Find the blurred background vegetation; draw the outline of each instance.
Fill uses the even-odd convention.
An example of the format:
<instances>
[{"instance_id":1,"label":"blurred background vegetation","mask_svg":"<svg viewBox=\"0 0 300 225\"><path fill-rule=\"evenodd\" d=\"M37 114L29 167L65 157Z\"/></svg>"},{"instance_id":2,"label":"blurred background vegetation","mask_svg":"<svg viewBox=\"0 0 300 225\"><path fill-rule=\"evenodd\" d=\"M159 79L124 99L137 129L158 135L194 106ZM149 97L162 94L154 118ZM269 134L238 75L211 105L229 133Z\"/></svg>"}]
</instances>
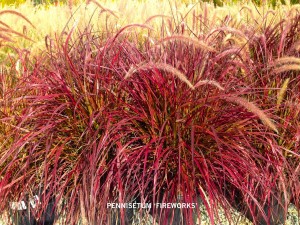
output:
<instances>
[{"instance_id":1,"label":"blurred background vegetation","mask_svg":"<svg viewBox=\"0 0 300 225\"><path fill-rule=\"evenodd\" d=\"M280 4L288 5L291 4L291 5L298 4L300 3L300 0L178 0L181 2L187 4L191 4L199 2L207 2L214 3L215 6L221 6L225 4L229 5L227 4L247 3L251 2L256 4L256 5L260 6L266 3L269 5L274 7ZM34 5L43 4L77 4L86 0L2 0L1 2L2 6L7 5L11 5L13 4L18 5L26 2L27 1L31 1ZM138 2L142 2L147 0L135 0ZM110 0L108 1L114 2L119 0ZM105 3L107 0L104 0Z\"/></svg>"}]
</instances>

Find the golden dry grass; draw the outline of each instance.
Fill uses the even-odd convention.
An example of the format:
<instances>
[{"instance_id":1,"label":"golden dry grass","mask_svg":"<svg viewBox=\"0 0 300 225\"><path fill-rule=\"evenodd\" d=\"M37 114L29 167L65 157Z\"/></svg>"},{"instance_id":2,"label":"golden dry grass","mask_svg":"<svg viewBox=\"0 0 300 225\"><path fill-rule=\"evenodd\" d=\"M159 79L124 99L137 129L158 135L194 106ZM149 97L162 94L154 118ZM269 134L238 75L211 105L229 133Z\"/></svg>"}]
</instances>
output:
<instances>
[{"instance_id":1,"label":"golden dry grass","mask_svg":"<svg viewBox=\"0 0 300 225\"><path fill-rule=\"evenodd\" d=\"M0 10L12 10L25 16L35 27L29 26L28 22L20 20L12 14L0 15L1 22L13 27L16 32L23 33L34 42L21 38L14 38L16 47L25 48L30 49L33 54L38 54L40 50L45 49L45 37L59 35L66 26L71 27L76 21L79 28L86 26L89 22L96 31L103 32L108 28L113 31L130 24L146 24L153 27L154 31L150 33L156 40L161 38L161 24L165 24L169 21L175 26L181 26L184 30L184 38L194 38L189 40L203 47L203 43L197 43L193 35L202 35L211 32L223 24L232 29L226 32L232 33L236 27L236 32L245 25L252 27L258 31L263 27L289 16L297 14L300 7L290 5L279 7L275 10L271 10L267 6L257 7L250 3L243 5L239 3L234 5L226 5L216 8L212 4L200 2L192 4L193 1L186 1L186 4L181 1L154 0L150 1L120 0L111 1L105 0L91 0L88 5L84 2L74 5L70 4L57 6L53 5L40 5L36 8L29 2L15 6L3 6ZM230 37L235 40L238 44L245 44L243 37L238 37L234 33L235 37ZM195 19L195 15L201 15L201 22ZM168 31L172 36L172 30Z\"/></svg>"}]
</instances>

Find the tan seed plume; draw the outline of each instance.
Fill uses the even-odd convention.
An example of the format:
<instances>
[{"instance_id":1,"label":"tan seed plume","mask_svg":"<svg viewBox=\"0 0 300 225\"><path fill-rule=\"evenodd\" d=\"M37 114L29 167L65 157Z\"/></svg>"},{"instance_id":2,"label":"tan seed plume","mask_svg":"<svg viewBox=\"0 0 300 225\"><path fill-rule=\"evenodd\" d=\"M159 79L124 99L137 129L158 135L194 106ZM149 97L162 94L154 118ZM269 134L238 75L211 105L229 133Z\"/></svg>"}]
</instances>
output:
<instances>
[{"instance_id":1,"label":"tan seed plume","mask_svg":"<svg viewBox=\"0 0 300 225\"><path fill-rule=\"evenodd\" d=\"M197 82L195 86L195 88L199 87L200 86L208 84L216 87L220 90L224 91L225 90L217 81L211 80L201 80Z\"/></svg>"},{"instance_id":2,"label":"tan seed plume","mask_svg":"<svg viewBox=\"0 0 300 225\"><path fill-rule=\"evenodd\" d=\"M127 79L132 76L134 72L136 72L140 70L150 70L154 68L155 68L166 71L171 73L177 77L182 81L186 83L193 91L195 88L192 83L188 80L184 74L177 69L170 65L165 63L143 63L141 64L140 64L136 67L131 67L127 73L126 74L124 78Z\"/></svg>"},{"instance_id":3,"label":"tan seed plume","mask_svg":"<svg viewBox=\"0 0 300 225\"><path fill-rule=\"evenodd\" d=\"M277 74L279 73L296 70L300 70L300 58L294 57L282 57L275 61L274 65L274 69L273 72Z\"/></svg>"},{"instance_id":4,"label":"tan seed plume","mask_svg":"<svg viewBox=\"0 0 300 225\"><path fill-rule=\"evenodd\" d=\"M225 97L224 99L242 106L259 117L261 121L271 129L277 133L278 133L278 131L275 125L267 115L253 103L246 100L246 99L239 97Z\"/></svg>"},{"instance_id":5,"label":"tan seed plume","mask_svg":"<svg viewBox=\"0 0 300 225\"><path fill-rule=\"evenodd\" d=\"M277 108L278 110L281 103L282 102L284 97L287 90L290 79L291 78L287 78L284 82L281 88L278 93L277 100Z\"/></svg>"},{"instance_id":6,"label":"tan seed plume","mask_svg":"<svg viewBox=\"0 0 300 225\"><path fill-rule=\"evenodd\" d=\"M217 51L213 48L209 46L205 43L204 42L188 36L180 35L173 35L168 37L167 37L161 40L160 40L158 44L173 40L178 40L182 41L186 43L191 43L197 48L198 48L211 52L215 52Z\"/></svg>"},{"instance_id":7,"label":"tan seed plume","mask_svg":"<svg viewBox=\"0 0 300 225\"><path fill-rule=\"evenodd\" d=\"M284 65L283 65L280 67L274 69L273 71L276 75L277 74L289 71L295 71L300 70L300 64L286 64Z\"/></svg>"},{"instance_id":8,"label":"tan seed plume","mask_svg":"<svg viewBox=\"0 0 300 225\"><path fill-rule=\"evenodd\" d=\"M295 64L300 64L300 58L294 57L284 57L280 58L277 60L275 62L276 65L282 64L286 64L290 63Z\"/></svg>"}]
</instances>

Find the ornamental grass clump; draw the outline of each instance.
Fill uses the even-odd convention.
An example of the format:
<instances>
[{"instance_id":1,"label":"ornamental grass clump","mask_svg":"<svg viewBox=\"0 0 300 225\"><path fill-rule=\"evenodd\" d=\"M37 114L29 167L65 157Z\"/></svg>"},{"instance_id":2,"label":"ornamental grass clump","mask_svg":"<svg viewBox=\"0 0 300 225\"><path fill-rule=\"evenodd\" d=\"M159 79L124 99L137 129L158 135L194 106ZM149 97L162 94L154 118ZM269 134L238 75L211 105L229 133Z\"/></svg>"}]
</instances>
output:
<instances>
[{"instance_id":1,"label":"ornamental grass clump","mask_svg":"<svg viewBox=\"0 0 300 225\"><path fill-rule=\"evenodd\" d=\"M83 28L74 26L60 35L46 37L46 51L32 61L28 61L28 55L23 56L18 70L12 69L11 73L19 72L18 82L12 85L6 81L9 72L1 74L2 87L0 106L1 136L0 149L0 210L6 209L8 202L15 202L40 192L41 204L32 212L37 221L41 221L49 203L54 202L53 214L61 219L61 224L132 224L133 209L114 210L107 206L111 203L151 203L152 207L145 210L160 224L195 224L197 219L201 221L200 205L204 205L209 215L211 224L219 224L218 208L222 207L229 222L233 222L229 208L234 207L256 224L284 224L290 200L299 208L299 82L296 70L273 71L287 63L286 57L299 57L295 45L299 39L295 38L300 18L296 17L286 22L272 23L258 31L252 27L241 26L224 20L221 27L208 27L202 24L196 33L186 30L184 24L167 18L161 27L160 39L154 37L151 23L126 25L116 32L95 30L90 23ZM158 203L173 203L196 204L194 208L168 209L154 206ZM142 29L148 36L143 42L137 33ZM198 24L209 17L194 16ZM294 58L290 58L293 63L298 61Z\"/></svg>"},{"instance_id":2,"label":"ornamental grass clump","mask_svg":"<svg viewBox=\"0 0 300 225\"><path fill-rule=\"evenodd\" d=\"M109 69L101 64L101 59L95 59L104 52L99 51L94 55L93 51L100 48L99 43L93 43L91 34L87 31L78 35L78 39L74 40L75 46L71 46L71 31L65 42L57 41L59 48L49 50L49 55L44 57L48 65L36 65L31 74L21 81L23 85L16 93L20 91L23 95L21 98L26 107L19 113L15 127L7 137L15 140L1 157L2 170L5 174L7 183L2 183L1 192L8 199L16 201L23 197L21 193L31 193L39 189L43 190L42 194L43 204L36 216L38 218L49 202L54 196L57 202L63 199L64 203L63 211L67 213L64 223L69 224L76 224L82 218L93 224L106 221L97 212L106 210L106 201L111 200L112 192L118 185L114 170L118 169L115 161L118 154L118 142L122 142L125 133L120 131L122 126L126 124L126 119L117 120L120 116L114 110L117 105L117 95L116 86L113 75ZM89 200L81 197L90 196Z\"/></svg>"},{"instance_id":3,"label":"ornamental grass clump","mask_svg":"<svg viewBox=\"0 0 300 225\"><path fill-rule=\"evenodd\" d=\"M276 139L278 144L282 147L282 153L288 162L288 166L286 174L289 179L287 185L290 188L289 193L291 201L299 207L299 174L298 170L299 164L299 141L297 137L299 136L298 130L300 121L298 104L299 100L299 76L297 67L299 59L299 51L297 47L299 44L299 36L297 32L299 29L299 14L287 20L282 21L266 27L259 36L255 37L250 43L252 51L252 59L256 64L252 71L256 71L251 77L252 83L259 87L263 87L260 100L261 104L265 104L270 106L276 110L277 124L279 135Z\"/></svg>"},{"instance_id":4,"label":"ornamental grass clump","mask_svg":"<svg viewBox=\"0 0 300 225\"><path fill-rule=\"evenodd\" d=\"M137 141L124 157L131 162L124 165L124 175L128 171L134 174L123 181L128 184L137 178L134 182L144 184L134 187L129 193L137 193L141 199L149 199L153 201L162 200L167 202L178 201L178 192L182 197L182 202L199 202L199 197L206 208L213 224L218 220L216 216L218 205L228 210L228 203L242 211L253 221L272 221L272 217L276 214L285 214L287 199L283 199L277 192L286 193L281 187L281 182L286 182L285 176L281 175L286 165L286 161L281 152L281 148L276 142L276 126L264 111L247 100L247 96L256 95L257 91L243 88L235 89L231 79L225 79L219 75L218 70L212 70L215 64L211 63L219 55L214 55L202 50L194 51L192 47L179 39L163 48L158 58L164 60L164 67L158 62L151 62L152 68L143 61L139 62L134 58L134 63L126 74L123 83L128 103L125 117L133 118L131 129ZM162 224L171 223L173 212L153 211L152 215ZM191 210L183 209L184 221L190 224L194 223ZM230 57L224 57L218 61L222 65L234 65L235 61ZM194 85L205 81L214 81L220 88L198 85L197 89ZM175 66L182 71L180 76L174 76L174 70L164 69ZM203 59L207 60L205 71L200 78L198 73L201 69ZM270 210L276 204L282 205L277 212ZM238 84L249 85L244 81L240 80ZM232 68L238 76L239 68ZM245 95L242 99L237 95ZM144 190L145 182L148 189Z\"/></svg>"}]
</instances>

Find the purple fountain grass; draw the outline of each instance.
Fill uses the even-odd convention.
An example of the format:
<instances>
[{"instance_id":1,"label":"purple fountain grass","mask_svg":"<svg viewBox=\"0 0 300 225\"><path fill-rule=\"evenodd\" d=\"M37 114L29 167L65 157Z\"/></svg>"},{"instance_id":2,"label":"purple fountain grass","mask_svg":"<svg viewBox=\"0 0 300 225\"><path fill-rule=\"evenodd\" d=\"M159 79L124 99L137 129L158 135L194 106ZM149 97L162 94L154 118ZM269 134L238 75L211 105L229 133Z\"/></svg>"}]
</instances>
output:
<instances>
[{"instance_id":1,"label":"purple fountain grass","mask_svg":"<svg viewBox=\"0 0 300 225\"><path fill-rule=\"evenodd\" d=\"M138 151L127 151L132 157L125 156L128 160L133 159L132 166L129 170L134 172L133 177L142 177L141 183L150 183L153 187L152 192L142 191L143 198L157 200L162 190L170 190L170 192L163 192L163 200L175 201L177 190L183 192L183 199L196 201L196 195L200 195L210 214L212 223L214 223L214 214L219 203L226 209L226 196L223 184L236 188L243 193L241 197L248 205L251 211L250 216L256 220L257 213L256 208L262 211L262 204L266 194L263 190L270 193L276 184L269 183L269 179L278 179L271 174L268 179L262 180L258 174L263 174L267 167L276 170L284 168L286 162L276 141L276 135L265 131L265 126L248 113L239 107L223 101L223 99L229 99L250 110L277 132L276 126L266 117L265 113L254 105L245 100L229 97L236 92L227 93L216 89L206 88L201 86L194 90L188 87L182 82L178 82L175 77L171 76L170 71L159 68L153 63L152 72L147 65L147 70L131 69L130 74L134 72L136 76L127 76L124 86L128 100L128 116L134 118L132 128L134 137L140 137L139 146ZM187 80L195 80L197 69L191 69L191 63L199 60L181 60L187 57L185 51L186 47L184 43L176 42L176 57L171 53L175 51L172 45L164 49L164 54L170 57L167 62L174 65L180 65L181 71L194 71L186 74ZM217 83L219 77L215 74L204 74L204 79L215 78ZM227 87L233 85L228 79L228 84L221 82L222 86ZM262 217L267 221L270 216L262 213ZM245 183L240 180L246 176L249 180ZM135 186L131 193L138 192ZM256 191L256 185L260 187L260 192ZM208 194L210 200L204 198ZM198 57L205 58L198 53ZM135 168L139 162L139 169ZM166 215L161 217L166 220ZM265 166L263 162L269 162ZM162 224L167 223L163 219ZM144 172L147 167L147 174Z\"/></svg>"}]
</instances>

